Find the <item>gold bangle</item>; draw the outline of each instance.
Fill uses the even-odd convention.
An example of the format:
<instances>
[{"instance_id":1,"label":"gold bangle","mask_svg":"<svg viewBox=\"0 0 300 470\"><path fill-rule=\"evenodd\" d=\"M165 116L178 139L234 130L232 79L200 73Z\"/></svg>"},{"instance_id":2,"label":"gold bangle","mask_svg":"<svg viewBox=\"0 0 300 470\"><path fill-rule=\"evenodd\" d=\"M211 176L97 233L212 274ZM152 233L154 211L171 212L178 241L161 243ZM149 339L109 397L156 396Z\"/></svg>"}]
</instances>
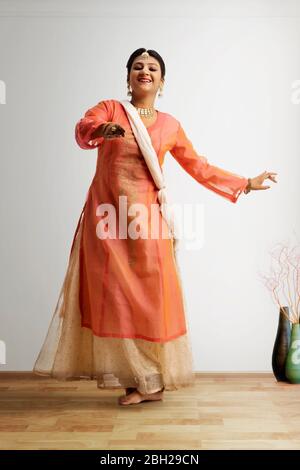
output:
<instances>
[{"instance_id":1,"label":"gold bangle","mask_svg":"<svg viewBox=\"0 0 300 470\"><path fill-rule=\"evenodd\" d=\"M248 178L248 183L244 191L245 194L248 194L251 190L251 178Z\"/></svg>"}]
</instances>

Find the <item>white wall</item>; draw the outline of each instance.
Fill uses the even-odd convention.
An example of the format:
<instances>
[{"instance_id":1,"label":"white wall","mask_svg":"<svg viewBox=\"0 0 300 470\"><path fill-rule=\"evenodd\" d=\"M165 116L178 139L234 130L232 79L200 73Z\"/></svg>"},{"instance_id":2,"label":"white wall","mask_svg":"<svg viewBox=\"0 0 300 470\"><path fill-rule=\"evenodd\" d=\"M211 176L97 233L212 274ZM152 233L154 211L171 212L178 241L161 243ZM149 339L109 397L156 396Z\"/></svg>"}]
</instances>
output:
<instances>
[{"instance_id":1,"label":"white wall","mask_svg":"<svg viewBox=\"0 0 300 470\"><path fill-rule=\"evenodd\" d=\"M300 76L300 4L295 1L210 1L166 2L116 1L111 6L105 1L0 1L0 79L6 86L6 103L0 105L1 133L1 306L0 340L5 341L7 349L7 363L0 370L30 370L40 348L53 313L65 272L71 242L87 191L95 170L96 152L79 149L74 138L74 126L86 110L102 99L126 99L126 62L130 54L139 47L158 50L166 62L166 80L163 98L157 98L155 106L179 119L198 152L214 164L247 177L253 177L265 170L278 172L278 184L267 190L242 195L237 203L233 204L201 186L180 167L170 154L166 155L164 168L171 201L202 203L205 215L204 244L199 251L184 250L180 253L196 369L202 371L268 371L277 324L278 309L259 277L259 272L268 271L270 264L269 252L276 243L284 241L299 242L299 195L300 106L291 101L292 85Z\"/></svg>"}]
</instances>

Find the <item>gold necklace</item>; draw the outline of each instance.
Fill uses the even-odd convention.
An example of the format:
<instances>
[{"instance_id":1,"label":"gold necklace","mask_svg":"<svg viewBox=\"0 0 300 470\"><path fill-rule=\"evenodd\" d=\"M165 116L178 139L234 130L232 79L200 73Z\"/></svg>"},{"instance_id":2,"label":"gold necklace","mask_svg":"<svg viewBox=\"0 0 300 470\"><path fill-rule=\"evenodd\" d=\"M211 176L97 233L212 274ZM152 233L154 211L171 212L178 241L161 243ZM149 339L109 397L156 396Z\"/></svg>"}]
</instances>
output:
<instances>
[{"instance_id":1,"label":"gold necklace","mask_svg":"<svg viewBox=\"0 0 300 470\"><path fill-rule=\"evenodd\" d=\"M154 108L152 107L144 108L138 107L134 105L140 115L144 117L149 118L153 117L154 113ZM133 104L132 101L131 104Z\"/></svg>"}]
</instances>

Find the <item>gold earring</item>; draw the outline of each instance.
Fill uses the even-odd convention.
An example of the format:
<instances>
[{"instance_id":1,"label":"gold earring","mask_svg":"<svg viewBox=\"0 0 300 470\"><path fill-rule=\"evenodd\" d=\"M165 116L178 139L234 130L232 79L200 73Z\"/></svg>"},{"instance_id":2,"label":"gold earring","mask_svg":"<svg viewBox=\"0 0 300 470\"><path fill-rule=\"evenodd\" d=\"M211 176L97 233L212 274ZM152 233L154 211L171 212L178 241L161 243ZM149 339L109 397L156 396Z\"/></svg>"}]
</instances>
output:
<instances>
[{"instance_id":1,"label":"gold earring","mask_svg":"<svg viewBox=\"0 0 300 470\"><path fill-rule=\"evenodd\" d=\"M127 83L127 88L128 92L127 90L127 95L129 96L133 95L132 94L131 90L132 91L130 88L130 85L131 84Z\"/></svg>"},{"instance_id":2,"label":"gold earring","mask_svg":"<svg viewBox=\"0 0 300 470\"><path fill-rule=\"evenodd\" d=\"M163 92L163 87L160 87L160 90L158 95L159 97L163 96L162 90Z\"/></svg>"}]
</instances>

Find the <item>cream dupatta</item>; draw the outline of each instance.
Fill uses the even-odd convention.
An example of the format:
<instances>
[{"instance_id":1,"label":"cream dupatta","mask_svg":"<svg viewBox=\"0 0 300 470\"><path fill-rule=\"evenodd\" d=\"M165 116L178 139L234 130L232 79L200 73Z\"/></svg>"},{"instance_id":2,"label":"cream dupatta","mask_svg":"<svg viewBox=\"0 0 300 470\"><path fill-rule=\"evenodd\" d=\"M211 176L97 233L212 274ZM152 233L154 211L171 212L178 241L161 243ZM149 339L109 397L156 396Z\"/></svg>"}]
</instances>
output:
<instances>
[{"instance_id":1,"label":"cream dupatta","mask_svg":"<svg viewBox=\"0 0 300 470\"><path fill-rule=\"evenodd\" d=\"M121 100L121 103L125 109L134 135L145 160L149 170L158 189L158 198L161 212L168 225L173 241L173 246L176 264L179 274L180 270L178 256L180 238L177 235L176 219L175 218L174 212L171 208L168 203L167 191L164 176L162 172L156 152L152 144L151 139L146 127L141 119L139 114L134 105L128 100Z\"/></svg>"}]
</instances>

